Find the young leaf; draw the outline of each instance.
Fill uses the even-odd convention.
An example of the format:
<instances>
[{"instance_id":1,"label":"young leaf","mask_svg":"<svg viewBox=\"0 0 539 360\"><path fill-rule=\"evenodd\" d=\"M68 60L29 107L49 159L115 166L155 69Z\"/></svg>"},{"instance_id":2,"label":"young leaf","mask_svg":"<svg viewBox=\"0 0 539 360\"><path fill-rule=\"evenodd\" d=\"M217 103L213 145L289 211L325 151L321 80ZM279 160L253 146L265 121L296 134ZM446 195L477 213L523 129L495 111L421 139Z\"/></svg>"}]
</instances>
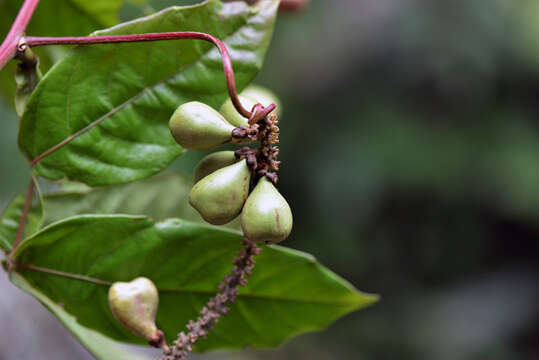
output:
<instances>
[{"instance_id":1,"label":"young leaf","mask_svg":"<svg viewBox=\"0 0 539 360\"><path fill-rule=\"evenodd\" d=\"M119 343L115 342L104 336L94 331L88 329L78 324L75 318L67 313L59 304L55 303L42 293L31 286L25 279L15 272L10 273L10 281L24 291L32 295L38 300L58 318L88 350L99 360L149 360L145 357L141 357L124 350Z\"/></svg>"},{"instance_id":2,"label":"young leaf","mask_svg":"<svg viewBox=\"0 0 539 360\"><path fill-rule=\"evenodd\" d=\"M189 320L195 318L207 300L214 295L221 280L232 268L231 262L241 243L241 236L237 233L174 219L154 223L146 217L117 216L78 216L52 225L23 242L15 254L16 261L35 268L21 266L16 270L31 286L45 295L54 303L62 303L65 311L75 317L81 325L100 332L116 340L137 343L141 342L116 322L107 305L108 286L100 282L128 281L139 276L149 277L160 291L160 306L157 318L157 326L165 331L167 339L172 340ZM277 346L291 337L301 333L323 329L339 317L374 302L377 297L359 292L345 281L322 266L312 257L296 251L276 246L263 248L248 286L240 290L240 295L228 314L216 324L214 333L197 345L197 350L210 350L222 348L265 347ZM66 273L62 276L38 270L36 266ZM70 273L79 279L65 276Z\"/></svg>"},{"instance_id":3,"label":"young leaf","mask_svg":"<svg viewBox=\"0 0 539 360\"><path fill-rule=\"evenodd\" d=\"M50 179L66 177L96 186L128 182L147 177L160 171L183 152L170 135L167 123L174 110L184 102L197 100L218 108L227 97L225 78L219 53L213 45L199 40L181 40L77 47L45 75L30 98L20 126L19 141L21 149L30 160L84 128L88 130L63 147L41 160L35 169L36 173ZM252 80L260 68L270 40L279 0L262 0L251 6L241 2L223 4L217 0L208 0L198 5L187 7L172 7L154 15L99 32L94 35L109 35L157 32L195 31L209 33L222 39L231 52L238 86L240 90Z\"/></svg>"}]
</instances>

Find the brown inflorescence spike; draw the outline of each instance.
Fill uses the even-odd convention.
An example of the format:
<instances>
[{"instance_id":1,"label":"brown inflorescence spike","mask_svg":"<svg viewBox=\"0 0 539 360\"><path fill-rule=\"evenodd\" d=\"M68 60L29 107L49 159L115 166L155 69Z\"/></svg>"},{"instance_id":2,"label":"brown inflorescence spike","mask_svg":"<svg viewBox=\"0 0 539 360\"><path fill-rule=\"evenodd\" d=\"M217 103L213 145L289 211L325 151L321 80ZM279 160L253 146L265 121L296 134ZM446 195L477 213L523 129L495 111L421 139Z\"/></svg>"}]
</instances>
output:
<instances>
[{"instance_id":1,"label":"brown inflorescence spike","mask_svg":"<svg viewBox=\"0 0 539 360\"><path fill-rule=\"evenodd\" d=\"M251 274L255 262L253 257L259 254L261 249L253 242L244 237L242 243L245 248L238 252L238 257L234 259L233 263L235 266L230 273L224 279L219 286L219 292L216 296L209 300L206 306L200 311L200 315L195 321L191 320L186 327L188 332L180 332L177 339L173 343L172 348L167 351L159 360L181 360L186 358L189 353L193 351L193 345L197 342L200 337L205 338L213 328L213 324L217 323L220 317L231 311L227 305L234 302L238 295L239 291L237 286L245 286L247 283L247 276Z\"/></svg>"}]
</instances>

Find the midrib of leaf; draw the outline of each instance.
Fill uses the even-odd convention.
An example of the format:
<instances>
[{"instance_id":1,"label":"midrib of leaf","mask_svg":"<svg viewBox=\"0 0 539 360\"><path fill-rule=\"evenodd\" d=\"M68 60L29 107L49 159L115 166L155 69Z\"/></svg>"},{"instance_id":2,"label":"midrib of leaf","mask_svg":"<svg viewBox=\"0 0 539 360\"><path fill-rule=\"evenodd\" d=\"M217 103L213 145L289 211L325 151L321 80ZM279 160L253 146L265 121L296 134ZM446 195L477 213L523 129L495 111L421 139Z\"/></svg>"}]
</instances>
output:
<instances>
[{"instance_id":1,"label":"midrib of leaf","mask_svg":"<svg viewBox=\"0 0 539 360\"><path fill-rule=\"evenodd\" d=\"M365 300L340 300L336 301L320 300L316 300L269 295L260 295L249 293L240 293L238 297L241 298L251 298L263 300L289 302L309 304L332 305L350 306L351 305L359 305L367 303ZM87 282L99 286L110 286L113 282L105 280L94 278L84 275L70 273L41 267L43 271L38 268L27 268L27 270L40 272L48 276L58 276L77 281ZM215 295L217 291L194 289L193 290L182 288L158 288L159 292L177 293L203 295ZM366 295L364 296L368 296L373 303L378 297L377 295ZM52 274L45 271L46 270L51 270L57 273L56 274ZM20 264L23 268L27 264ZM85 278L80 278L79 276L83 276Z\"/></svg>"},{"instance_id":2,"label":"midrib of leaf","mask_svg":"<svg viewBox=\"0 0 539 360\"><path fill-rule=\"evenodd\" d=\"M121 103L99 118L95 120L85 127L72 134L59 144L65 143L65 145L93 128L109 118L137 100L151 90L152 90L158 86L165 83L176 76L181 72L186 70L196 65L205 56L210 52L216 48L213 46L206 51L197 56L195 61L182 67L176 72L165 78L156 82L149 86L144 87L140 92ZM226 42L230 37L235 35L248 22L244 22L240 27L234 30L228 35L221 39L221 41ZM70 77L72 77L77 69L74 65L73 71ZM67 98L69 101L70 92L67 92ZM193 41L204 41L202 40L186 39ZM241 73L241 70L237 71L235 69L235 73ZM69 128L69 118L66 122ZM67 115L69 115L69 111L66 111Z\"/></svg>"},{"instance_id":3,"label":"midrib of leaf","mask_svg":"<svg viewBox=\"0 0 539 360\"><path fill-rule=\"evenodd\" d=\"M271 300L286 302L290 302L308 304L333 305L340 305L344 306L351 305L356 305L366 303L363 301L359 301L345 300L343 301L313 300L287 297L270 295L260 295L249 293L241 293L237 296L240 298L251 298L270 301ZM167 292L188 293L209 295L212 294L216 294L216 291L198 290L190 290L178 288L179 289L157 289L161 292ZM375 295L368 295L373 297L373 301L378 297Z\"/></svg>"}]
</instances>

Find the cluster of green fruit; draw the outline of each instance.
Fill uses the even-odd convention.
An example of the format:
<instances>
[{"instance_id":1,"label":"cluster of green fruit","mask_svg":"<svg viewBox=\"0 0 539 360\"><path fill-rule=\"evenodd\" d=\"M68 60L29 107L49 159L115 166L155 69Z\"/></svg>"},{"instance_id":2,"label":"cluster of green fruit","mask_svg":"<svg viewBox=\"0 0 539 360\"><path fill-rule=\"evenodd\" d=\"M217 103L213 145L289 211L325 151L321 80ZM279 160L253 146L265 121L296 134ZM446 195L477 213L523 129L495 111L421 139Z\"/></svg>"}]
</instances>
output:
<instances>
[{"instance_id":1,"label":"cluster of green fruit","mask_svg":"<svg viewBox=\"0 0 539 360\"><path fill-rule=\"evenodd\" d=\"M231 221L241 214L241 225L246 238L261 243L277 243L288 237L292 228L292 214L289 206L270 179L276 179L268 174L262 177L246 156L255 152L245 148L238 151L219 151L206 156L195 169L195 184L189 195L189 202L207 222L216 225L221 225ZM240 127L245 129L250 126L247 120L237 112L229 99L219 112L201 102L191 102L181 105L174 113L169 124L173 136L179 144L188 149L201 150L210 150L232 140L232 131ZM155 320L159 302L158 290L150 279L140 277L128 282L115 282L109 289L108 300L110 309L117 321L134 334L149 341L151 345L168 349L162 331L157 328ZM278 103L272 93L260 87L250 87L239 96L241 103L253 108L259 103L265 106ZM264 161L264 152L259 149L257 153L259 160ZM269 126L262 119L259 127ZM261 144L268 143L268 139L259 139ZM272 131L261 131L260 134L268 134Z\"/></svg>"},{"instance_id":2,"label":"cluster of green fruit","mask_svg":"<svg viewBox=\"0 0 539 360\"><path fill-rule=\"evenodd\" d=\"M272 176L260 176L247 157L235 151L219 151L205 157L198 165L195 171L195 184L189 195L189 202L209 224L220 225L228 223L241 214L241 226L245 236L253 241L261 243L277 243L287 238L292 228L292 215L289 205L270 180ZM224 104L219 112L207 105L199 102L188 102L179 106L170 119L169 126L174 139L186 149L199 150L211 150L232 140L233 130L240 127L244 129L251 126L246 119L238 113L229 98ZM277 102L274 95L269 91L259 87L251 87L238 96L243 105L254 107L258 103L265 107ZM265 127L264 119L258 126ZM259 150L258 157L263 157Z\"/></svg>"}]
</instances>

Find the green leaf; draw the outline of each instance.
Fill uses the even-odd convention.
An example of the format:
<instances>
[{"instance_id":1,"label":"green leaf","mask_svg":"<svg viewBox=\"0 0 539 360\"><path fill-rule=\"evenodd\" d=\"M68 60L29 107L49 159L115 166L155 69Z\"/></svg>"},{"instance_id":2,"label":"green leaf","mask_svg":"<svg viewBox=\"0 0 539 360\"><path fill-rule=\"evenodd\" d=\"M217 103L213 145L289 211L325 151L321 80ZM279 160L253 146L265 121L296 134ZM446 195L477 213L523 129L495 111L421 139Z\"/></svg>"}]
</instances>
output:
<instances>
[{"instance_id":1,"label":"green leaf","mask_svg":"<svg viewBox=\"0 0 539 360\"><path fill-rule=\"evenodd\" d=\"M190 319L195 318L202 307L215 293L222 278L231 270L233 257L240 248L241 237L238 233L175 219L171 219L156 223L145 217L117 216L80 216L53 224L22 243L15 255L17 262L111 282L127 281L139 276L145 276L153 280L160 292L160 307L157 317L158 327L165 331L167 338L172 341ZM215 332L197 345L197 350L210 350L222 348L265 347L277 346L294 335L322 329L341 316L372 303L377 297L359 292L348 283L322 266L312 257L296 251L276 246L263 248L248 286L240 290L240 296L231 308L231 312L216 324ZM81 325L98 331L116 340L137 343L142 343L120 326L114 319L108 308L107 299L108 286L86 280L80 280L20 267L16 270L36 289L56 303L62 303L65 311L74 316Z\"/></svg>"},{"instance_id":2,"label":"green leaf","mask_svg":"<svg viewBox=\"0 0 539 360\"><path fill-rule=\"evenodd\" d=\"M95 186L129 182L150 176L162 170L184 150L174 141L168 129L168 120L175 109L184 102L197 100L218 108L228 96L220 54L211 44L198 40L178 40L154 42L87 46L78 47L46 74L30 98L26 111L21 120L19 143L26 156L32 159L84 128L93 127L42 160L35 169L36 173L50 179L70 178ZM253 79L261 67L271 36L279 0L262 0L256 5L250 6L241 2L223 4L217 0L210 0L194 6L170 8L151 16L96 33L102 35L179 31L195 31L209 33L223 39L232 55L238 88L242 89Z\"/></svg>"},{"instance_id":3,"label":"green leaf","mask_svg":"<svg viewBox=\"0 0 539 360\"><path fill-rule=\"evenodd\" d=\"M22 214L26 197L26 192L22 192L15 197L13 201L9 204L0 217L0 249L8 252L12 250L12 245L16 237L19 221ZM34 197L31 209L28 215L24 233L22 239L30 236L37 232L43 223L43 203L39 188L35 187L35 193L38 195Z\"/></svg>"},{"instance_id":4,"label":"green leaf","mask_svg":"<svg viewBox=\"0 0 539 360\"><path fill-rule=\"evenodd\" d=\"M27 34L34 36L84 36L96 30L115 25L119 22L118 15L120 9L127 0L50 0L40 2L27 29ZM3 39L7 34L24 0L6 0L0 2L0 38ZM0 72L0 92L6 103L12 105L15 88L14 74L16 70L15 61ZM52 65L57 57L58 48L37 48L36 52L41 60L43 70L47 71Z\"/></svg>"},{"instance_id":5,"label":"green leaf","mask_svg":"<svg viewBox=\"0 0 539 360\"><path fill-rule=\"evenodd\" d=\"M21 276L13 271L10 275L10 280L21 289L32 295L38 300L58 318L74 335L98 360L147 360L146 357L137 356L123 349L119 343L115 342L104 336L94 331L88 329L78 324L75 318L67 313L60 305L52 301L41 292L34 288Z\"/></svg>"},{"instance_id":6,"label":"green leaf","mask_svg":"<svg viewBox=\"0 0 539 360\"><path fill-rule=\"evenodd\" d=\"M44 224L47 225L74 215L87 214L115 214L146 215L156 220L161 220L171 217L176 217L201 223L203 222L202 218L188 203L188 194L192 186L192 181L185 180L182 176L175 174L159 175L151 178L128 184L97 188L80 187L73 189L64 186L65 190L44 194L44 209L45 217Z\"/></svg>"},{"instance_id":7,"label":"green leaf","mask_svg":"<svg viewBox=\"0 0 539 360\"><path fill-rule=\"evenodd\" d=\"M83 36L100 28L112 26L118 23L119 19L118 15L121 8L126 2L126 0L51 0L40 2L31 20L27 29L27 33L34 36ZM2 35L6 34L23 4L24 0L10 0L8 1L2 1L0 5L2 24L0 28Z\"/></svg>"}]
</instances>

